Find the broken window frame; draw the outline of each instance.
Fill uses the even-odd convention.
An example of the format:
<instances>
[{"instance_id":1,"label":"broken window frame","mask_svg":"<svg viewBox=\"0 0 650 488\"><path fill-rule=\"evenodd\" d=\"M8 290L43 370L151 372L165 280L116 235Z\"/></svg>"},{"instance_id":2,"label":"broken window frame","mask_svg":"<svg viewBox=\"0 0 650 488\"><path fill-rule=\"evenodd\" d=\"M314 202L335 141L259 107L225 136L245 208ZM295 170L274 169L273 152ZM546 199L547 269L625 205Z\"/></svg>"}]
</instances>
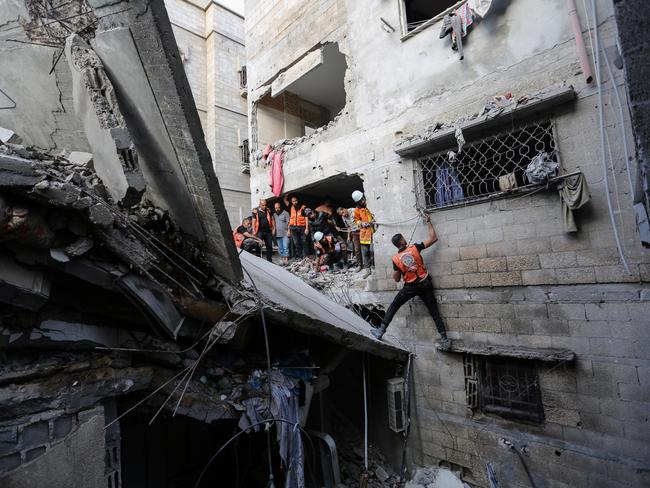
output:
<instances>
[{"instance_id":1,"label":"broken window frame","mask_svg":"<svg viewBox=\"0 0 650 488\"><path fill-rule=\"evenodd\" d=\"M538 370L536 362L532 360L516 359L464 354L463 359L467 407L476 412L495 415L510 420L542 423L545 418ZM502 386L503 380L507 375L516 381L516 391L522 390L526 397L521 394L511 397L508 389ZM495 393L496 388L501 391Z\"/></svg>"},{"instance_id":2,"label":"broken window frame","mask_svg":"<svg viewBox=\"0 0 650 488\"><path fill-rule=\"evenodd\" d=\"M241 155L241 169L242 173L249 174L250 172L250 158L249 139L243 139L239 147Z\"/></svg>"},{"instance_id":3,"label":"broken window frame","mask_svg":"<svg viewBox=\"0 0 650 488\"><path fill-rule=\"evenodd\" d=\"M247 67L246 65L242 65L239 70L239 79L240 89L243 90L247 90Z\"/></svg>"},{"instance_id":4,"label":"broken window frame","mask_svg":"<svg viewBox=\"0 0 650 488\"><path fill-rule=\"evenodd\" d=\"M443 18L449 13L459 8L469 0L461 0L432 17L411 30L408 29L408 24L406 6L405 0L397 0L398 4L401 29L402 36L400 41L404 41L423 31L436 23Z\"/></svg>"},{"instance_id":5,"label":"broken window frame","mask_svg":"<svg viewBox=\"0 0 650 488\"><path fill-rule=\"evenodd\" d=\"M532 132L540 128L551 138L552 151L548 152L551 159L559 164L558 175L542 183L532 183L518 182L518 186L507 191L495 190L472 196L466 196L466 188L463 184L460 171L458 171L458 177L463 188L463 199L439 206L435 202L436 182L436 172L434 160L441 160L447 157L449 151L459 152L457 146L448 146L441 150L417 158L414 162L414 190L418 207L430 211L440 211L452 208L477 204L498 199L506 198L515 194L521 194L536 191L550 183L561 179L569 175L562 175L562 161L559 146L559 140L555 120L549 116L536 119L525 119L520 122L497 131L491 131L484 137L466 141L463 147L463 151L484 144L495 142L521 132ZM471 181L472 186L483 186L489 184L484 180ZM525 172L526 163L515 168L519 172ZM502 171L500 176L505 176L516 171ZM513 146L506 151L518 151L518 146ZM531 159L538 153L525 155ZM425 164L433 165L435 167L426 169ZM457 158L463 158L461 153ZM489 180L494 181L496 177Z\"/></svg>"}]
</instances>

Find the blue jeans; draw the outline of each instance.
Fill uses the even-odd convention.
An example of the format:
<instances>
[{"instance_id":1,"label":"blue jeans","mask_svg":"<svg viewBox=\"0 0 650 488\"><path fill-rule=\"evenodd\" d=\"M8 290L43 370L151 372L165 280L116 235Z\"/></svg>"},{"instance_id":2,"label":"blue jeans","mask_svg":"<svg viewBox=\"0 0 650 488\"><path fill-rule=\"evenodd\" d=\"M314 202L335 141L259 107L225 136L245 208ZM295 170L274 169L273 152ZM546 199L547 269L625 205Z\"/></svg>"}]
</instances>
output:
<instances>
[{"instance_id":1,"label":"blue jeans","mask_svg":"<svg viewBox=\"0 0 650 488\"><path fill-rule=\"evenodd\" d=\"M283 237L276 237L276 240L278 248L279 255L282 257L289 257L289 239L288 235Z\"/></svg>"}]
</instances>

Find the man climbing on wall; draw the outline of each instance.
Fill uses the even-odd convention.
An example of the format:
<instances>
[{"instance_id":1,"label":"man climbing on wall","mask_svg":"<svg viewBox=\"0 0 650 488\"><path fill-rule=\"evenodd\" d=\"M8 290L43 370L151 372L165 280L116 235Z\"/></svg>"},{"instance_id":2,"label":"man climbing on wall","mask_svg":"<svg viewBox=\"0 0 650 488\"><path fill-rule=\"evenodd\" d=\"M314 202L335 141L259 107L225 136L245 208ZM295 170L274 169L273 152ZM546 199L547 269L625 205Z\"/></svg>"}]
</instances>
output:
<instances>
[{"instance_id":1,"label":"man climbing on wall","mask_svg":"<svg viewBox=\"0 0 650 488\"><path fill-rule=\"evenodd\" d=\"M428 214L423 218L428 225L429 237L423 242L417 243L409 246L402 234L395 234L392 238L392 242L400 251L392 257L393 267L393 279L397 282L404 279L404 285L393 300L386 313L379 328L372 329L372 333L377 339L381 339L394 316L401 306L416 296L421 298L429 312L441 337L442 345L448 347L449 342L443 321L438 310L434 294L432 281L421 255L421 251L432 246L438 240Z\"/></svg>"},{"instance_id":2,"label":"man climbing on wall","mask_svg":"<svg viewBox=\"0 0 650 488\"><path fill-rule=\"evenodd\" d=\"M365 279L371 274L372 256L372 250L371 250L373 235L375 231L376 227L374 216L371 211L367 208L366 199L364 195L361 191L357 190L352 193L352 198L356 205L354 212L354 222L360 227L359 236L362 258L362 263L361 278Z\"/></svg>"}]
</instances>

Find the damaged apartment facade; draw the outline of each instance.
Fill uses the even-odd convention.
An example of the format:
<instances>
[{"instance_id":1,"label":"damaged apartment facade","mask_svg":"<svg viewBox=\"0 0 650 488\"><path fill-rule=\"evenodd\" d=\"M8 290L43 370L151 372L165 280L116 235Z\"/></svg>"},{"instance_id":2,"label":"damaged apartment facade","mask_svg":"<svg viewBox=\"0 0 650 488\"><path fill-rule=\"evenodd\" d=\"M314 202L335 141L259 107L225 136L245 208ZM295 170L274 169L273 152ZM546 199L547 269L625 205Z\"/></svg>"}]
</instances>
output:
<instances>
[{"instance_id":1,"label":"damaged apartment facade","mask_svg":"<svg viewBox=\"0 0 650 488\"><path fill-rule=\"evenodd\" d=\"M471 486L492 486L486 463L502 486L645 486L650 482L649 371L650 252L648 242L647 85L641 69L649 16L648 4L641 1L494 0L490 1L330 0L307 1L248 0L245 14L253 205L260 198L272 198L267 162L262 153L268 144L284 151L282 193L312 198L330 196L336 205L351 206L350 192L362 189L379 225L373 241L375 266L371 277L346 291L356 305L386 308L399 288L391 279L392 234L399 232L416 243L427 235L418 213L428 212L440 241L424 256L452 342L450 350L438 350L436 330L423 304L417 300L401 308L386 336L413 353L408 459L411 466L450 466ZM399 435L386 432L386 420L372 426L371 438L399 466L402 445ZM574 213L563 206L562 191L581 177L586 181L592 198ZM534 159L558 167L542 184L524 176ZM444 38L445 23L453 33Z\"/></svg>"},{"instance_id":2,"label":"damaged apartment facade","mask_svg":"<svg viewBox=\"0 0 650 488\"><path fill-rule=\"evenodd\" d=\"M293 275L249 254L237 254L222 189L209 152L211 135L205 138L203 117L187 75L188 50L170 20L174 7L161 2L84 0L52 2L8 0L0 11L0 258L0 487L139 487L268 486L271 478L277 486L337 486L344 476L357 477L362 465L357 455L363 383L376 394L373 423L386 417L385 378L403 374L409 352L398 344L374 340L363 318L325 297ZM348 466L338 466L339 459L350 459Z\"/></svg>"}]
</instances>

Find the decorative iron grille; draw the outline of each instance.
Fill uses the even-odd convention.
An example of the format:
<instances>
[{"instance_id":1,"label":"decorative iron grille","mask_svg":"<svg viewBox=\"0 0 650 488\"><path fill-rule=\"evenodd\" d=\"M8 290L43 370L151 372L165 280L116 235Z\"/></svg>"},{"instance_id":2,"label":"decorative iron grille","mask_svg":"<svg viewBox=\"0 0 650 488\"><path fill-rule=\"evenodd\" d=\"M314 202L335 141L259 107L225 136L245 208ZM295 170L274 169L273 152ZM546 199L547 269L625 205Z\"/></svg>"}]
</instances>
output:
<instances>
[{"instance_id":1,"label":"decorative iron grille","mask_svg":"<svg viewBox=\"0 0 650 488\"><path fill-rule=\"evenodd\" d=\"M551 121L543 121L528 125L516 127L481 140L465 144L460 154L456 154L457 149L453 148L422 158L416 162L415 189L419 207L429 209L451 207L505 196L515 191L525 191L541 186L528 182L525 173L528 164L537 156L546 152L545 160L560 163L554 125Z\"/></svg>"},{"instance_id":2,"label":"decorative iron grille","mask_svg":"<svg viewBox=\"0 0 650 488\"><path fill-rule=\"evenodd\" d=\"M240 90L241 89L246 89L247 87L247 68L245 64L244 67L243 65L239 71Z\"/></svg>"},{"instance_id":3,"label":"decorative iron grille","mask_svg":"<svg viewBox=\"0 0 650 488\"><path fill-rule=\"evenodd\" d=\"M477 357L476 361L478 376L478 397L479 408L486 413L493 413L506 418L510 418L541 422L544 418L539 381L534 362L530 361L499 358L483 358Z\"/></svg>"}]
</instances>

